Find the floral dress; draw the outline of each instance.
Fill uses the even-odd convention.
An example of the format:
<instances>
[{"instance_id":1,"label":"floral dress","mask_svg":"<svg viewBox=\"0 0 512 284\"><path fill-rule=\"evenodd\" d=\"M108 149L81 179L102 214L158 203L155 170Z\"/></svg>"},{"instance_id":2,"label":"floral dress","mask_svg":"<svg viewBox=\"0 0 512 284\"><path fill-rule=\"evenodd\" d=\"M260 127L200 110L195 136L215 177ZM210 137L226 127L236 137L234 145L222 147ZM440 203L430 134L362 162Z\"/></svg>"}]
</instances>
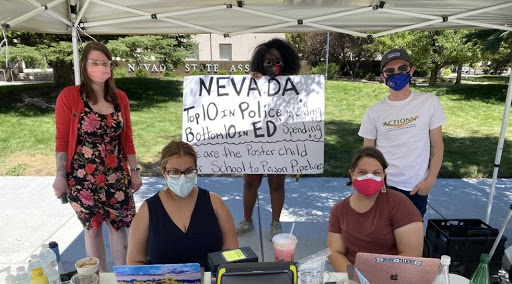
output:
<instances>
[{"instance_id":1,"label":"floral dress","mask_svg":"<svg viewBox=\"0 0 512 284\"><path fill-rule=\"evenodd\" d=\"M114 112L107 114L101 114L94 111L83 97L84 109L79 120L77 145L72 161L71 170L68 174L69 194L69 200L84 228L88 229L95 228L101 228L103 221L109 221L113 228L117 230L123 227L129 227L135 214L135 207L132 193L129 189L129 177L122 147L120 142L119 135L124 126L119 105L115 106Z\"/></svg>"}]
</instances>

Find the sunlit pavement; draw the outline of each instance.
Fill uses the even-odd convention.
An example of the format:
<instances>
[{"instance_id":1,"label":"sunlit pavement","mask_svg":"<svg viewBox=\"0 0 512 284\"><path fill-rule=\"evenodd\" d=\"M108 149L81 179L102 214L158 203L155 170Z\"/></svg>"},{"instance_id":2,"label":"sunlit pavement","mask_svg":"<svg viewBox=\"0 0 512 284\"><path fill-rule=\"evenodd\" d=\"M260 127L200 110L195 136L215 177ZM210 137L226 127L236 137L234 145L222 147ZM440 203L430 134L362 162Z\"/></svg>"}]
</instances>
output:
<instances>
[{"instance_id":1,"label":"sunlit pavement","mask_svg":"<svg viewBox=\"0 0 512 284\"><path fill-rule=\"evenodd\" d=\"M38 253L41 244L56 240L59 244L64 270L74 270L74 261L85 256L84 238L81 225L69 204L63 205L54 196L52 187L53 177L0 177L0 187L2 195L0 202L0 270L10 265L13 269L19 265L26 265L31 254ZM281 219L284 231L290 231L293 222L296 223L294 233L299 240L295 258L297 260L326 248L327 224L331 207L338 201L351 193L351 189L345 185L347 178L312 178L302 177L298 182L290 176L286 181L286 199ZM491 179L439 179L430 194L428 210L424 219L462 219L473 218L485 220ZM269 191L265 178L259 192L259 202L254 210L255 230L239 238L240 246L250 246L257 254L260 260L273 261L272 243L268 240L271 218ZM199 177L199 186L219 194L230 209L236 224L243 217L242 196L243 181L241 177ZM512 202L512 179L498 179L489 224L496 228L501 227ZM164 183L162 178L148 177L143 179L143 187L134 195L137 206L163 188ZM107 254L107 265L111 270L112 266L107 230L104 225L103 233ZM512 237L512 226L507 226L504 236ZM4 278L6 274L1 274L0 279Z\"/></svg>"}]
</instances>

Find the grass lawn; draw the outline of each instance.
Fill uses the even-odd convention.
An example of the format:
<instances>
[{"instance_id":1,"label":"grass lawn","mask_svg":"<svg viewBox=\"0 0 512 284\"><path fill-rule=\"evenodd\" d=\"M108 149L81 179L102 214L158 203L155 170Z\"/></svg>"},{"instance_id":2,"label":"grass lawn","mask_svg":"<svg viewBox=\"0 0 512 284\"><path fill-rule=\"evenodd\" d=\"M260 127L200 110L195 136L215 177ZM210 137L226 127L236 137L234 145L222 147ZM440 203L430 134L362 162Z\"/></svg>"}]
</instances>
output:
<instances>
[{"instance_id":1,"label":"grass lawn","mask_svg":"<svg viewBox=\"0 0 512 284\"><path fill-rule=\"evenodd\" d=\"M443 127L445 146L445 156L440 176L457 178L466 177L491 177L504 106L508 77L492 76L486 80L481 77L472 79L464 79L462 85L440 85L435 87L415 86L415 91L435 93L439 98L449 121ZM52 110L45 110L23 104L21 97L22 92L34 90L53 90L53 84L42 84L38 85L10 86L0 86L0 175L54 175L54 116ZM158 160L161 149L170 139L181 139L182 108L182 79L121 78L116 80L117 86L127 92L131 103L133 129L138 158L146 176L159 174ZM347 176L350 159L354 150L362 145L362 139L357 134L362 117L367 107L385 97L388 91L384 84L340 81L327 81L325 92L326 109L325 122L325 171L323 176ZM512 177L512 167L506 163L512 161L512 133L508 132L505 144L499 177ZM45 99L52 104L55 100L56 92Z\"/></svg>"}]
</instances>

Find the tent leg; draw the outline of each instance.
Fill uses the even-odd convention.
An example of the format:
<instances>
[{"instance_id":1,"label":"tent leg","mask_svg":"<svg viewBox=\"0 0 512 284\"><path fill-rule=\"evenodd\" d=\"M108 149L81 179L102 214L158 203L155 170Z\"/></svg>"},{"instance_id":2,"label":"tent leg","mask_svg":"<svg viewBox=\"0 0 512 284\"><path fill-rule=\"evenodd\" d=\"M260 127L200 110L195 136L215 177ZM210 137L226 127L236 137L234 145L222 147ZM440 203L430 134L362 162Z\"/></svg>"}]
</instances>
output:
<instances>
[{"instance_id":1,"label":"tent leg","mask_svg":"<svg viewBox=\"0 0 512 284\"><path fill-rule=\"evenodd\" d=\"M75 85L79 85L81 83L80 76L80 70L79 53L78 48L77 31L75 27L71 27L72 31L71 34L72 38L73 56L74 73L74 77Z\"/></svg>"},{"instance_id":2,"label":"tent leg","mask_svg":"<svg viewBox=\"0 0 512 284\"><path fill-rule=\"evenodd\" d=\"M325 81L327 81L328 77L328 70L330 46L330 32L327 32L326 50L326 62L325 77Z\"/></svg>"},{"instance_id":3,"label":"tent leg","mask_svg":"<svg viewBox=\"0 0 512 284\"><path fill-rule=\"evenodd\" d=\"M2 26L2 33L3 37L2 44L5 43L5 54L6 60L5 58L6 70L8 67L8 41L6 35L6 31L4 26ZM0 45L1 47L1 43Z\"/></svg>"},{"instance_id":4,"label":"tent leg","mask_svg":"<svg viewBox=\"0 0 512 284\"><path fill-rule=\"evenodd\" d=\"M512 72L510 75L508 86L506 99L505 106L500 134L495 158L494 167L491 186L489 193L489 195L485 220L486 223L489 223L490 216L493 200L496 183L501 160L502 153L504 144L506 131L510 110L512 99Z\"/></svg>"},{"instance_id":5,"label":"tent leg","mask_svg":"<svg viewBox=\"0 0 512 284\"><path fill-rule=\"evenodd\" d=\"M209 36L210 52L210 74L213 75L214 75L213 68L213 60L212 43L212 35L210 32Z\"/></svg>"},{"instance_id":6,"label":"tent leg","mask_svg":"<svg viewBox=\"0 0 512 284\"><path fill-rule=\"evenodd\" d=\"M76 11L78 11L78 7L75 12L70 12L70 17L72 25L71 28L72 45L73 51L73 59L74 73L74 77L75 85L79 85L81 83L80 70L79 52L78 47L78 39L77 28L75 28L75 21L77 20L77 16ZM71 0L69 5L78 5L77 0Z\"/></svg>"}]
</instances>

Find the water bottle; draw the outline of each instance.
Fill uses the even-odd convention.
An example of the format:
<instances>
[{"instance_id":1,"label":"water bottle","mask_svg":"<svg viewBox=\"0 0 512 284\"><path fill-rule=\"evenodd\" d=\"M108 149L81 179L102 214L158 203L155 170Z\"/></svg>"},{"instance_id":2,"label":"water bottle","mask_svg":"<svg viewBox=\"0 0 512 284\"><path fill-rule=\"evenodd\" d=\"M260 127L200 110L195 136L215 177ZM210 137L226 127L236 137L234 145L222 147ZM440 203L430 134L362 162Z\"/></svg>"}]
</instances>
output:
<instances>
[{"instance_id":1,"label":"water bottle","mask_svg":"<svg viewBox=\"0 0 512 284\"><path fill-rule=\"evenodd\" d=\"M440 267L437 275L434 281L433 280L433 284L450 284L449 275L449 266L451 261L451 257L447 255L442 255L440 263Z\"/></svg>"},{"instance_id":2,"label":"water bottle","mask_svg":"<svg viewBox=\"0 0 512 284\"><path fill-rule=\"evenodd\" d=\"M61 257L59 249L58 243L54 241L51 241L49 244L49 248L53 251L56 257L57 264L57 268L56 268L60 275L65 273L61 262Z\"/></svg>"},{"instance_id":3,"label":"water bottle","mask_svg":"<svg viewBox=\"0 0 512 284\"><path fill-rule=\"evenodd\" d=\"M11 270L9 266L7 270L6 269L7 275L5 278L5 283L8 284L16 284L16 278L15 276L11 274Z\"/></svg>"},{"instance_id":4,"label":"water bottle","mask_svg":"<svg viewBox=\"0 0 512 284\"><path fill-rule=\"evenodd\" d=\"M50 249L48 244L45 244L41 245L41 250L39 254L39 259L41 260L43 269L46 264L50 264L55 270L59 269L57 267L57 259L55 253Z\"/></svg>"},{"instance_id":5,"label":"water bottle","mask_svg":"<svg viewBox=\"0 0 512 284\"><path fill-rule=\"evenodd\" d=\"M24 266L20 266L16 268L17 273L16 276L16 283L19 284L30 284L31 276L31 274L27 271L26 271Z\"/></svg>"},{"instance_id":6,"label":"water bottle","mask_svg":"<svg viewBox=\"0 0 512 284\"><path fill-rule=\"evenodd\" d=\"M48 243L49 247L54 253L56 257L57 262L60 262L61 258L60 260L60 255L58 243L54 241L52 241Z\"/></svg>"},{"instance_id":7,"label":"water bottle","mask_svg":"<svg viewBox=\"0 0 512 284\"><path fill-rule=\"evenodd\" d=\"M32 277L30 283L33 284L49 284L48 279L43 273L43 269L40 267L34 269L30 272L32 273Z\"/></svg>"},{"instance_id":8,"label":"water bottle","mask_svg":"<svg viewBox=\"0 0 512 284\"><path fill-rule=\"evenodd\" d=\"M486 253L482 253L480 258L480 262L476 270L472 276L470 280L470 284L490 284L490 280L489 271L488 265L490 261L490 255Z\"/></svg>"},{"instance_id":9,"label":"water bottle","mask_svg":"<svg viewBox=\"0 0 512 284\"><path fill-rule=\"evenodd\" d=\"M27 271L29 271L31 273L34 269L38 268L42 268L42 263L37 254L34 254L30 256L30 263L28 264Z\"/></svg>"},{"instance_id":10,"label":"water bottle","mask_svg":"<svg viewBox=\"0 0 512 284\"><path fill-rule=\"evenodd\" d=\"M49 263L47 263L43 265L43 270L45 275L47 276L49 284L59 284L61 283L60 279L60 275L56 269Z\"/></svg>"}]
</instances>

